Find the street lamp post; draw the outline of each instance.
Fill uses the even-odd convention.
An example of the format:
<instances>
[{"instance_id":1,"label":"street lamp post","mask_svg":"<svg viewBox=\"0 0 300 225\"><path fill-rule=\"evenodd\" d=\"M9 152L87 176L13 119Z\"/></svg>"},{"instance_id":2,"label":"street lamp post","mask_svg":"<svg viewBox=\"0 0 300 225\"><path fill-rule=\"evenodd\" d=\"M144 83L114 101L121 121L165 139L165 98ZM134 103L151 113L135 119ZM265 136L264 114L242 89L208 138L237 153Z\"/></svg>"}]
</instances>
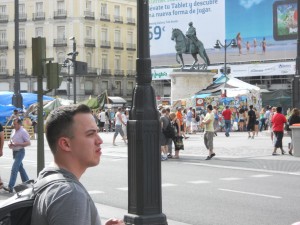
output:
<instances>
[{"instance_id":1,"label":"street lamp post","mask_svg":"<svg viewBox=\"0 0 300 225\"><path fill-rule=\"evenodd\" d=\"M300 19L298 15L297 22L298 31L297 42L297 47L296 66L296 72L292 82L292 99L293 107L296 108L300 108L300 90L299 85L300 87L300 80L299 82L300 76L300 34L299 30L300 26ZM297 11L299 15L300 9L300 3L298 1L297 7Z\"/></svg>"},{"instance_id":2,"label":"street lamp post","mask_svg":"<svg viewBox=\"0 0 300 225\"><path fill-rule=\"evenodd\" d=\"M223 73L225 76L227 80L227 49L229 46L234 47L238 46L237 45L235 39L232 39L227 45L227 42L225 38L225 42L224 46L219 40L217 40L215 46L213 47L217 49L224 48L225 55L224 60L224 71Z\"/></svg>"},{"instance_id":3,"label":"street lamp post","mask_svg":"<svg viewBox=\"0 0 300 225\"><path fill-rule=\"evenodd\" d=\"M67 54L70 56L72 56L72 59L71 59L73 66L73 92L74 104L76 104L76 57L78 54L78 52L76 50L76 42L75 37L70 37L69 39L73 41L73 52Z\"/></svg>"},{"instance_id":4,"label":"street lamp post","mask_svg":"<svg viewBox=\"0 0 300 225\"><path fill-rule=\"evenodd\" d=\"M151 71L150 46L149 41L149 2L137 0L137 30L138 34L137 39L136 82L133 95L132 104L127 130L128 130L128 214L124 216L124 220L127 225L167 225L166 217L162 212L161 170L161 162L159 136L161 131L158 113L155 98L155 93L151 83L152 80Z\"/></svg>"},{"instance_id":5,"label":"street lamp post","mask_svg":"<svg viewBox=\"0 0 300 225\"><path fill-rule=\"evenodd\" d=\"M14 93L12 99L12 103L15 107L19 108L23 108L23 100L22 96L20 92L20 81L19 62L19 0L15 0L15 43L15 74L14 89Z\"/></svg>"}]
</instances>

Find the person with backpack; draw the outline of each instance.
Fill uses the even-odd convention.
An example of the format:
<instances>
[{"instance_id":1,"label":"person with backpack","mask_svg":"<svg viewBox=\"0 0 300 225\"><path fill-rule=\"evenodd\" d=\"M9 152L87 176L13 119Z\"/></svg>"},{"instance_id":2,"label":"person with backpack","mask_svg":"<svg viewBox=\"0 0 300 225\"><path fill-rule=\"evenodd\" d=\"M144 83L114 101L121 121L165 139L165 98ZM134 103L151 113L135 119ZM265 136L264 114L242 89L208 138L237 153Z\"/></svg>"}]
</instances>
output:
<instances>
[{"instance_id":1,"label":"person with backpack","mask_svg":"<svg viewBox=\"0 0 300 225\"><path fill-rule=\"evenodd\" d=\"M179 152L180 150L184 150L183 138L181 129L180 128L180 122L175 113L173 112L169 115L171 122L172 126L173 125L175 133L174 137L172 139L174 143L175 149L175 155L171 158L174 159L179 159Z\"/></svg>"},{"instance_id":2,"label":"person with backpack","mask_svg":"<svg viewBox=\"0 0 300 225\"><path fill-rule=\"evenodd\" d=\"M247 124L248 138L251 138L250 133L252 130L252 139L254 139L255 131L256 115L253 109L253 105L251 105L249 106L250 110L248 111Z\"/></svg>"},{"instance_id":3,"label":"person with backpack","mask_svg":"<svg viewBox=\"0 0 300 225\"><path fill-rule=\"evenodd\" d=\"M37 181L38 182L55 174L59 174L65 177L67 181L54 182L46 187L43 191L36 195L32 210L31 225L52 225L56 224L73 225L100 225L101 221L95 205L89 194L79 180L87 168L99 165L101 154L101 145L103 142L98 133L98 127L92 115L89 107L85 105L72 105L57 108L51 112L47 119L46 126L46 137L51 151L54 157L54 163L42 170L39 174ZM104 225L126 225L122 220L114 219L110 219Z\"/></svg>"},{"instance_id":4,"label":"person with backpack","mask_svg":"<svg viewBox=\"0 0 300 225\"><path fill-rule=\"evenodd\" d=\"M169 118L166 114L166 110L164 107L161 111L161 115L160 119L161 127L160 137L161 147L161 160L164 161L168 159L167 154L168 156L168 146L169 138L172 138L168 135L172 135L169 129L171 122Z\"/></svg>"}]
</instances>

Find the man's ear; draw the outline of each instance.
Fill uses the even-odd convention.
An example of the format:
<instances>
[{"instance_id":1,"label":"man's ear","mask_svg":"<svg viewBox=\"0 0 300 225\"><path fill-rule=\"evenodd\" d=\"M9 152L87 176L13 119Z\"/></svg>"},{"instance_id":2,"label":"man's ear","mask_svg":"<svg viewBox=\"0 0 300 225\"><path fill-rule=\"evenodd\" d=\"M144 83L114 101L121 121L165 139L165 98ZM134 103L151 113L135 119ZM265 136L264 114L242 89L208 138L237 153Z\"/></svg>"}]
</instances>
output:
<instances>
[{"instance_id":1,"label":"man's ear","mask_svg":"<svg viewBox=\"0 0 300 225\"><path fill-rule=\"evenodd\" d=\"M58 144L59 149L61 149L63 151L70 152L71 150L70 138L66 137L61 137L60 139L59 137Z\"/></svg>"}]
</instances>

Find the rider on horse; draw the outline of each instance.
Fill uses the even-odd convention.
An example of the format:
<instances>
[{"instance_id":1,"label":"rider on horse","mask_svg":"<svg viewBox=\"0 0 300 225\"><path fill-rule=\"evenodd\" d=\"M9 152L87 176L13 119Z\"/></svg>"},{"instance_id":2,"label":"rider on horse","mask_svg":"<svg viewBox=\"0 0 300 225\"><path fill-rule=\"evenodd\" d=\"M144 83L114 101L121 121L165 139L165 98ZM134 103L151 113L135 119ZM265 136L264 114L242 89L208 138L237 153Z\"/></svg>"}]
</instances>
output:
<instances>
[{"instance_id":1,"label":"rider on horse","mask_svg":"<svg viewBox=\"0 0 300 225\"><path fill-rule=\"evenodd\" d=\"M189 48L190 46L190 52L192 52L193 45L193 43L195 47L199 49L199 41L196 35L196 30L193 26L193 22L189 22L189 27L186 33L186 36L191 40L190 44Z\"/></svg>"}]
</instances>

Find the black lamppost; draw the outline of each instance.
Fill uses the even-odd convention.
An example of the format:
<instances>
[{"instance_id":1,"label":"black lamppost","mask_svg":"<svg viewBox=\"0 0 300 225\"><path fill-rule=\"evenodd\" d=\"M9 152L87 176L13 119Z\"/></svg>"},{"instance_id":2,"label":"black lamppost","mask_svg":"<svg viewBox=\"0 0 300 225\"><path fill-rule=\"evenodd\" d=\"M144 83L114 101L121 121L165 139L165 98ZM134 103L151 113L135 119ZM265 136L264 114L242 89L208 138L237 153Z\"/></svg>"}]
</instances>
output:
<instances>
[{"instance_id":1,"label":"black lamppost","mask_svg":"<svg viewBox=\"0 0 300 225\"><path fill-rule=\"evenodd\" d=\"M76 50L76 42L75 37L70 37L69 39L73 41L73 51L69 53L68 52L68 56L72 56L72 59L68 59L72 61L73 67L73 92L74 104L76 104L76 57L78 54L78 52Z\"/></svg>"},{"instance_id":2,"label":"black lamppost","mask_svg":"<svg viewBox=\"0 0 300 225\"><path fill-rule=\"evenodd\" d=\"M298 31L297 44L297 48L296 67L296 72L292 82L292 99L293 107L296 108L300 108L300 87L299 89L300 84L299 80L300 76L300 30L299 32L300 24L300 20L299 15L298 15L297 24L298 22ZM300 10L300 4L298 1L297 8L298 14L299 14Z\"/></svg>"},{"instance_id":3,"label":"black lamppost","mask_svg":"<svg viewBox=\"0 0 300 225\"><path fill-rule=\"evenodd\" d=\"M124 221L129 225L167 225L166 217L162 212L161 169L160 146L159 142L160 126L158 112L156 107L155 93L151 83L152 79L151 72L150 47L149 40L149 4L147 0L141 1L137 0L137 14L138 18L137 23L137 52L136 69L137 73L136 78L136 85L134 89L132 104L127 130L128 130L128 214L124 216Z\"/></svg>"},{"instance_id":4,"label":"black lamppost","mask_svg":"<svg viewBox=\"0 0 300 225\"><path fill-rule=\"evenodd\" d=\"M233 39L227 44L227 42L225 38L225 42L224 46L219 40L217 40L215 46L213 47L217 49L224 48L225 55L224 62L224 71L223 73L225 76L227 80L227 74L231 73L227 71L227 49L229 46L233 47L237 47L236 41L237 40Z\"/></svg>"},{"instance_id":5,"label":"black lamppost","mask_svg":"<svg viewBox=\"0 0 300 225\"><path fill-rule=\"evenodd\" d=\"M19 1L17 0L15 0L15 43L15 72L14 77L15 75L14 88L14 93L12 99L12 103L15 107L19 108L23 108L23 100L22 96L20 92L20 82L19 63Z\"/></svg>"}]
</instances>

